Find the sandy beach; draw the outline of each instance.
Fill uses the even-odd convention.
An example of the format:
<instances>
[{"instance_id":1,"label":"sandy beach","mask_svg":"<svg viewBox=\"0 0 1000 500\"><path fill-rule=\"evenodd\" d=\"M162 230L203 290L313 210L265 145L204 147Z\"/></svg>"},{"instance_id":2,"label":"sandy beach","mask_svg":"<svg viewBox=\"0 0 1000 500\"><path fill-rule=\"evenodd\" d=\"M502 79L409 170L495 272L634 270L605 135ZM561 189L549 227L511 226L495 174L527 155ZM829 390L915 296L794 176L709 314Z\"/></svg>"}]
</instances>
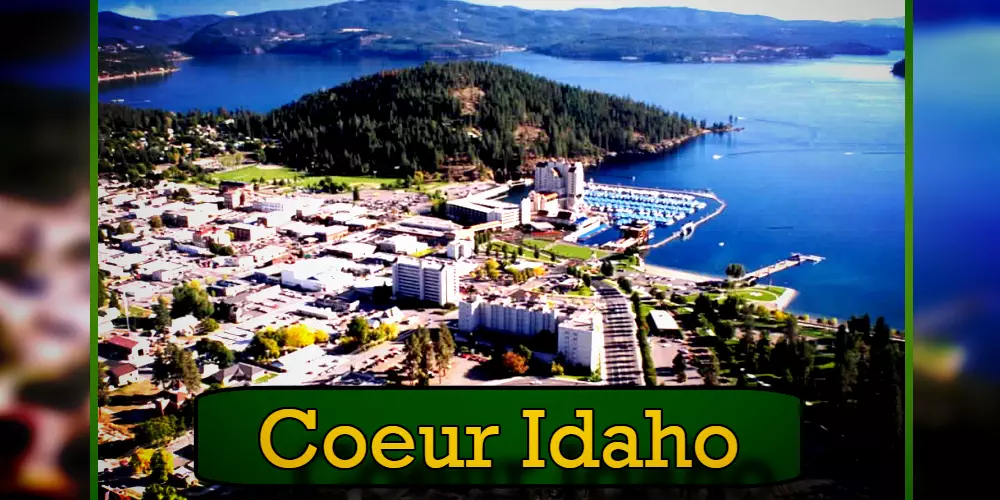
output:
<instances>
[{"instance_id":1,"label":"sandy beach","mask_svg":"<svg viewBox=\"0 0 1000 500\"><path fill-rule=\"evenodd\" d=\"M679 280L688 281L697 283L711 281L721 281L725 279L721 277L695 273L693 272L669 268L646 264L642 270L649 274L672 279Z\"/></svg>"}]
</instances>

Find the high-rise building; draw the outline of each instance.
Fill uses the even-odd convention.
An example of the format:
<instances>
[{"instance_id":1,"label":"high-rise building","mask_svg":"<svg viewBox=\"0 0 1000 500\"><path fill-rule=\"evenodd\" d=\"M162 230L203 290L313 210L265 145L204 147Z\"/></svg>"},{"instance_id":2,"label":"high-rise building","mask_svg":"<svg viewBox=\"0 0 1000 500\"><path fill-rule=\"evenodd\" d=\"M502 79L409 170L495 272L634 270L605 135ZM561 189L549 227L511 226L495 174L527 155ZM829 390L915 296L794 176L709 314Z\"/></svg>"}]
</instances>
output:
<instances>
[{"instance_id":1,"label":"high-rise building","mask_svg":"<svg viewBox=\"0 0 1000 500\"><path fill-rule=\"evenodd\" d=\"M571 164L563 161L540 163L535 169L534 184L534 191L541 193L555 193L561 198L565 200L565 207L572 210L582 201L585 193L585 184L584 167L582 163L576 162Z\"/></svg>"},{"instance_id":2,"label":"high-rise building","mask_svg":"<svg viewBox=\"0 0 1000 500\"><path fill-rule=\"evenodd\" d=\"M487 300L480 297L476 297L471 300L459 303L459 330L465 332L471 332L481 328L489 331L522 335L535 335L545 329L555 334L558 328L560 319L559 313L544 303L534 303L516 302L508 298Z\"/></svg>"},{"instance_id":3,"label":"high-rise building","mask_svg":"<svg viewBox=\"0 0 1000 500\"><path fill-rule=\"evenodd\" d=\"M604 349L603 316L597 309L584 309L577 312L559 324L557 350L569 363L586 367L594 371L602 366Z\"/></svg>"},{"instance_id":4,"label":"high-rise building","mask_svg":"<svg viewBox=\"0 0 1000 500\"><path fill-rule=\"evenodd\" d=\"M422 259L400 258L393 266L393 291L395 296L401 298L409 298L436 303L437 305L458 304L460 300L458 284L458 272L454 265Z\"/></svg>"}]
</instances>

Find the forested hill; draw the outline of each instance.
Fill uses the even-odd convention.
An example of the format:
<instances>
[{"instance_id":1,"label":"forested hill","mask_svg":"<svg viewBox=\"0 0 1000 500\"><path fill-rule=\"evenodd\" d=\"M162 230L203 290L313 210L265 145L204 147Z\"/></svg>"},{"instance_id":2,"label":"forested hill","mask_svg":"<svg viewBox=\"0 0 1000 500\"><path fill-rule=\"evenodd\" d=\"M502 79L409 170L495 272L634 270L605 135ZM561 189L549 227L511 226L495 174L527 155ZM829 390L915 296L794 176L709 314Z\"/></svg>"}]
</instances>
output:
<instances>
[{"instance_id":1,"label":"forested hill","mask_svg":"<svg viewBox=\"0 0 1000 500\"><path fill-rule=\"evenodd\" d=\"M134 141L134 131L163 131L169 124L175 129L174 137L194 145L193 155L208 155L213 151L192 133L198 124L212 125L223 140L245 145L264 139L267 159L316 174L349 175L411 176L415 171L434 172L446 167L464 168L488 167L500 178L516 177L523 162L539 156L578 157L610 152L656 151L709 127L726 128L721 123L710 126L686 116L630 100L559 84L510 67L484 62L456 62L445 64L429 63L416 68L367 76L326 91L314 93L264 115L246 112L182 115L133 110L119 106L101 106L102 169L124 173L133 168L142 174L160 154L148 150L132 156L122 138ZM146 139L151 149L159 142L147 134Z\"/></svg>"},{"instance_id":2,"label":"forested hill","mask_svg":"<svg viewBox=\"0 0 1000 500\"><path fill-rule=\"evenodd\" d=\"M217 18L203 16L156 21L143 21L102 14L98 21L101 38L158 40L191 55L278 53L299 53L347 57L378 56L425 59L487 56L515 48L561 57L610 60L638 60L668 62L736 61L765 61L844 54L883 54L903 47L905 31L899 27L813 21L786 21L773 18L667 7L611 9L539 10L486 6L451 0L354 0L317 7Z\"/></svg>"}]
</instances>

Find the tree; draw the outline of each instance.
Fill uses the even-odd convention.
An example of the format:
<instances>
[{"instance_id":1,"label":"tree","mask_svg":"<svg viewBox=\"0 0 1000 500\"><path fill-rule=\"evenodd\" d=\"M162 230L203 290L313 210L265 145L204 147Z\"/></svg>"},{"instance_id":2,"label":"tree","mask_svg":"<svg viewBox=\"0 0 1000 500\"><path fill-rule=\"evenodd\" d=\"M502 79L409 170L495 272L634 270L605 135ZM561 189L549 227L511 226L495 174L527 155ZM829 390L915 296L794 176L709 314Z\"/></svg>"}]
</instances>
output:
<instances>
[{"instance_id":1,"label":"tree","mask_svg":"<svg viewBox=\"0 0 1000 500\"><path fill-rule=\"evenodd\" d=\"M451 359L455 351L455 343L453 337L446 324L442 323L439 328L437 340L434 345L435 363L438 368L439 377L445 375L450 365Z\"/></svg>"},{"instance_id":2,"label":"tree","mask_svg":"<svg viewBox=\"0 0 1000 500\"><path fill-rule=\"evenodd\" d=\"M248 356L260 363L268 363L276 359L281 356L281 350L276 340L268 337L260 332L258 332L247 347L245 351Z\"/></svg>"},{"instance_id":3,"label":"tree","mask_svg":"<svg viewBox=\"0 0 1000 500\"><path fill-rule=\"evenodd\" d=\"M554 376L559 376L564 374L564 367L559 363L553 360L550 367L550 373Z\"/></svg>"},{"instance_id":4,"label":"tree","mask_svg":"<svg viewBox=\"0 0 1000 500\"><path fill-rule=\"evenodd\" d=\"M683 354L679 353L674 357L672 364L673 371L676 377L677 383L682 383L686 382L687 378L686 369L687 371L687 363L685 358Z\"/></svg>"},{"instance_id":5,"label":"tree","mask_svg":"<svg viewBox=\"0 0 1000 500\"><path fill-rule=\"evenodd\" d=\"M601 265L600 268L601 273L606 277L609 277L613 276L615 271L614 266L610 261L604 260Z\"/></svg>"},{"instance_id":6,"label":"tree","mask_svg":"<svg viewBox=\"0 0 1000 500\"><path fill-rule=\"evenodd\" d=\"M134 228L131 222L124 220L119 223L116 230L116 234L119 235L125 234L134 233Z\"/></svg>"},{"instance_id":7,"label":"tree","mask_svg":"<svg viewBox=\"0 0 1000 500\"><path fill-rule=\"evenodd\" d=\"M531 359L532 359L533 353L530 349L523 345L518 345L513 352L522 357L525 361L525 363L530 363Z\"/></svg>"},{"instance_id":8,"label":"tree","mask_svg":"<svg viewBox=\"0 0 1000 500\"><path fill-rule=\"evenodd\" d=\"M734 338L735 334L735 330L731 322L727 321L720 321L714 325L714 331L717 337L723 341L727 341Z\"/></svg>"},{"instance_id":9,"label":"tree","mask_svg":"<svg viewBox=\"0 0 1000 500\"><path fill-rule=\"evenodd\" d=\"M352 193L352 200L356 202L361 200L361 195L359 189L357 185L356 184L353 188Z\"/></svg>"},{"instance_id":10,"label":"tree","mask_svg":"<svg viewBox=\"0 0 1000 500\"><path fill-rule=\"evenodd\" d=\"M110 401L110 389L106 379L107 375L107 367L104 363L99 361L98 364L98 402L99 406L106 406Z\"/></svg>"},{"instance_id":11,"label":"tree","mask_svg":"<svg viewBox=\"0 0 1000 500\"><path fill-rule=\"evenodd\" d=\"M109 300L108 305L109 308L117 309L123 313L125 312L121 305L119 301L118 294L113 292L111 292L109 296Z\"/></svg>"},{"instance_id":12,"label":"tree","mask_svg":"<svg viewBox=\"0 0 1000 500\"><path fill-rule=\"evenodd\" d=\"M733 279L738 279L743 277L746 273L745 267L741 264L736 263L732 263L726 266L725 275Z\"/></svg>"},{"instance_id":13,"label":"tree","mask_svg":"<svg viewBox=\"0 0 1000 500\"><path fill-rule=\"evenodd\" d=\"M106 285L105 280L98 278L98 301L99 307L104 307L108 303L109 299L109 292Z\"/></svg>"},{"instance_id":14,"label":"tree","mask_svg":"<svg viewBox=\"0 0 1000 500\"><path fill-rule=\"evenodd\" d=\"M590 274L589 273L585 273L582 277L583 285L588 288L592 286L592 278Z\"/></svg>"},{"instance_id":15,"label":"tree","mask_svg":"<svg viewBox=\"0 0 1000 500\"><path fill-rule=\"evenodd\" d=\"M193 280L185 284L175 287L172 292L173 299L172 301L171 316L174 318L179 318L190 314L199 319L203 319L212 315L215 309L206 291L197 280Z\"/></svg>"},{"instance_id":16,"label":"tree","mask_svg":"<svg viewBox=\"0 0 1000 500\"><path fill-rule=\"evenodd\" d=\"M630 280L623 276L618 278L617 282L620 288L626 293L632 293L632 285Z\"/></svg>"},{"instance_id":17,"label":"tree","mask_svg":"<svg viewBox=\"0 0 1000 500\"><path fill-rule=\"evenodd\" d=\"M160 229L164 227L164 224L161 216L155 215L150 218L149 224L152 229Z\"/></svg>"},{"instance_id":18,"label":"tree","mask_svg":"<svg viewBox=\"0 0 1000 500\"><path fill-rule=\"evenodd\" d=\"M136 443L142 446L158 446L169 442L185 431L183 424L176 416L170 415L165 416L156 417L138 424L133 430L135 437Z\"/></svg>"},{"instance_id":19,"label":"tree","mask_svg":"<svg viewBox=\"0 0 1000 500\"><path fill-rule=\"evenodd\" d=\"M217 321L210 317L206 317L199 322L198 329L200 333L205 334L211 333L216 331L219 329L219 325Z\"/></svg>"},{"instance_id":20,"label":"tree","mask_svg":"<svg viewBox=\"0 0 1000 500\"><path fill-rule=\"evenodd\" d=\"M166 485L154 483L146 487L140 500L187 500L183 496L178 493L174 487Z\"/></svg>"},{"instance_id":21,"label":"tree","mask_svg":"<svg viewBox=\"0 0 1000 500\"><path fill-rule=\"evenodd\" d=\"M528 365L525 358L513 352L506 352L502 358L503 365L507 372L514 375L522 375L528 371Z\"/></svg>"},{"instance_id":22,"label":"tree","mask_svg":"<svg viewBox=\"0 0 1000 500\"><path fill-rule=\"evenodd\" d=\"M172 454L162 448L153 453L150 459L149 468L149 479L154 483L163 484L167 482L174 469Z\"/></svg>"},{"instance_id":23,"label":"tree","mask_svg":"<svg viewBox=\"0 0 1000 500\"><path fill-rule=\"evenodd\" d=\"M221 369L231 366L235 360L235 356L233 352L226 347L222 342L203 338L197 342L195 347L198 352Z\"/></svg>"},{"instance_id":24,"label":"tree","mask_svg":"<svg viewBox=\"0 0 1000 500\"><path fill-rule=\"evenodd\" d=\"M540 249L538 246L534 246L533 249L533 257L536 259L540 259Z\"/></svg>"},{"instance_id":25,"label":"tree","mask_svg":"<svg viewBox=\"0 0 1000 500\"><path fill-rule=\"evenodd\" d=\"M133 474L140 475L148 474L150 467L150 462L154 452L155 451L150 449L136 448L130 456L128 464L133 473Z\"/></svg>"},{"instance_id":26,"label":"tree","mask_svg":"<svg viewBox=\"0 0 1000 500\"><path fill-rule=\"evenodd\" d=\"M348 326L347 332L347 336L352 339L357 343L364 346L374 340L371 327L367 319L360 315L356 315L351 321Z\"/></svg>"},{"instance_id":27,"label":"tree","mask_svg":"<svg viewBox=\"0 0 1000 500\"><path fill-rule=\"evenodd\" d=\"M703 362L698 371L702 377L705 385L708 386L717 386L720 384L719 377L720 368L719 361L714 351L707 362Z\"/></svg>"},{"instance_id":28,"label":"tree","mask_svg":"<svg viewBox=\"0 0 1000 500\"><path fill-rule=\"evenodd\" d=\"M151 308L154 315L153 321L154 325L154 330L161 333L165 332L171 324L171 317L169 303L168 299L164 296L159 296Z\"/></svg>"},{"instance_id":29,"label":"tree","mask_svg":"<svg viewBox=\"0 0 1000 500\"><path fill-rule=\"evenodd\" d=\"M201 386L201 379L200 372L191 352L172 343L167 345L165 349L158 354L153 364L153 381L164 386L173 383L181 383L192 393L197 392Z\"/></svg>"},{"instance_id":30,"label":"tree","mask_svg":"<svg viewBox=\"0 0 1000 500\"><path fill-rule=\"evenodd\" d=\"M429 331L421 325L415 332L408 337L404 347L405 357L404 363L410 380L421 386L428 385L431 377L431 373L433 366L434 349Z\"/></svg>"},{"instance_id":31,"label":"tree","mask_svg":"<svg viewBox=\"0 0 1000 500\"><path fill-rule=\"evenodd\" d=\"M487 275L490 280L496 280L499 276L499 265L497 261L493 259L489 259L485 264L486 272Z\"/></svg>"},{"instance_id":32,"label":"tree","mask_svg":"<svg viewBox=\"0 0 1000 500\"><path fill-rule=\"evenodd\" d=\"M838 402L843 402L853 390L858 378L858 367L860 355L857 337L847 329L846 324L841 324L838 328L834 343L835 385L834 389Z\"/></svg>"}]
</instances>

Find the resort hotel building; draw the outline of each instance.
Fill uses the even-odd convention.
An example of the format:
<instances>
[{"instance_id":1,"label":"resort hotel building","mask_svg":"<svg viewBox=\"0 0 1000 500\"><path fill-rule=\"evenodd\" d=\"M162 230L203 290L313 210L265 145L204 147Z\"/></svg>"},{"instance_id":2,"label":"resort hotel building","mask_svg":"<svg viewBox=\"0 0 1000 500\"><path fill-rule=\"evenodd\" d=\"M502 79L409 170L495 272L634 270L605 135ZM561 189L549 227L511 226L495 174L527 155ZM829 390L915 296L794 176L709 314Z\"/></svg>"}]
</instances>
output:
<instances>
[{"instance_id":1,"label":"resort hotel building","mask_svg":"<svg viewBox=\"0 0 1000 500\"><path fill-rule=\"evenodd\" d=\"M403 257L393 264L393 293L398 298L408 298L435 303L442 306L446 304L456 304L460 301L458 271L454 265L430 260Z\"/></svg>"},{"instance_id":2,"label":"resort hotel building","mask_svg":"<svg viewBox=\"0 0 1000 500\"><path fill-rule=\"evenodd\" d=\"M536 168L534 175L534 191L538 193L555 193L559 198L564 199L564 207L569 210L573 210L582 203L585 193L585 184L584 167L582 163L576 162L571 164L564 161L540 163Z\"/></svg>"},{"instance_id":3,"label":"resort hotel building","mask_svg":"<svg viewBox=\"0 0 1000 500\"><path fill-rule=\"evenodd\" d=\"M544 300L518 301L508 297L485 298L477 296L459 303L459 329L463 332L473 332L480 329L498 333L532 336L546 330L557 334L557 350L568 363L585 367L590 370L597 370L601 365L604 350L603 317L597 308L567 305L563 307L551 305Z\"/></svg>"}]
</instances>

